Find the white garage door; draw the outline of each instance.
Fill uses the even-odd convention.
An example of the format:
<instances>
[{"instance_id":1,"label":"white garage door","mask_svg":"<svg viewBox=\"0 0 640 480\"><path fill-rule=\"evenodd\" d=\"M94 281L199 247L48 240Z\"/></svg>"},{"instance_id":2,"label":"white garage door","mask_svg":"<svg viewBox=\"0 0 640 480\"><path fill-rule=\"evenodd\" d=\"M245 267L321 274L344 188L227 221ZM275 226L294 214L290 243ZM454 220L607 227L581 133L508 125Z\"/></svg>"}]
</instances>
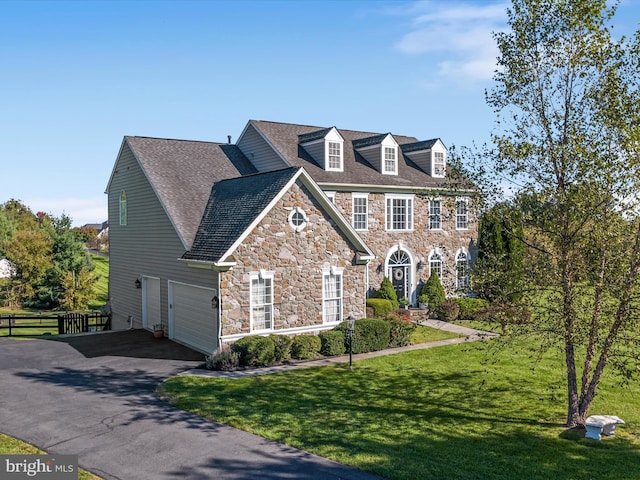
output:
<instances>
[{"instance_id":1,"label":"white garage door","mask_svg":"<svg viewBox=\"0 0 640 480\"><path fill-rule=\"evenodd\" d=\"M143 277L143 328L150 329L156 324L161 323L160 284L160 279L151 277Z\"/></svg>"},{"instance_id":2,"label":"white garage door","mask_svg":"<svg viewBox=\"0 0 640 480\"><path fill-rule=\"evenodd\" d=\"M214 290L175 282L169 282L169 337L210 355L217 347L217 340L218 328L216 322L217 312L212 307L212 300L214 296Z\"/></svg>"}]
</instances>

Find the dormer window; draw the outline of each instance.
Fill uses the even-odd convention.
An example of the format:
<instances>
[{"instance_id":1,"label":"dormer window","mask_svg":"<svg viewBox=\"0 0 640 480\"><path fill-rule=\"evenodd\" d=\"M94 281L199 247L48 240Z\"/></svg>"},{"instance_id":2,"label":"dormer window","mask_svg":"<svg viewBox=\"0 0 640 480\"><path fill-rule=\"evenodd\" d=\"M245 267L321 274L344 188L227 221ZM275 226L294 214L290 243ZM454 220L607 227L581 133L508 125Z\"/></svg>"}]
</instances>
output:
<instances>
[{"instance_id":1,"label":"dormer window","mask_svg":"<svg viewBox=\"0 0 640 480\"><path fill-rule=\"evenodd\" d=\"M444 152L438 151L434 151L433 154L434 155L433 160L433 177L445 177L445 156Z\"/></svg>"},{"instance_id":2,"label":"dormer window","mask_svg":"<svg viewBox=\"0 0 640 480\"><path fill-rule=\"evenodd\" d=\"M342 148L343 146L341 142L328 141L326 149L327 155L327 170L338 171L343 171L343 159Z\"/></svg>"},{"instance_id":3,"label":"dormer window","mask_svg":"<svg viewBox=\"0 0 640 480\"><path fill-rule=\"evenodd\" d=\"M384 146L383 149L384 154L383 173L388 174L397 174L397 147L388 147Z\"/></svg>"}]
</instances>

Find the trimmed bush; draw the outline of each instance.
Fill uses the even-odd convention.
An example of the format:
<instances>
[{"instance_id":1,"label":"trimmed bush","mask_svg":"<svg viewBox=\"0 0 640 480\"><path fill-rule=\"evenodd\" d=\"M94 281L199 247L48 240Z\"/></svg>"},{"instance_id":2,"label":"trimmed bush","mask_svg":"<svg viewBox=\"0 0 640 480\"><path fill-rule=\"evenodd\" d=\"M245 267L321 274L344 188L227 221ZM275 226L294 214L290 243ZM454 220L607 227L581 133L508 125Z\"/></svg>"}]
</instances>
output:
<instances>
[{"instance_id":1,"label":"trimmed bush","mask_svg":"<svg viewBox=\"0 0 640 480\"><path fill-rule=\"evenodd\" d=\"M386 299L391 301L393 305L393 310L397 309L399 306L397 295L389 278L385 276L381 284L380 289L376 292L375 297L376 298Z\"/></svg>"},{"instance_id":2,"label":"trimmed bush","mask_svg":"<svg viewBox=\"0 0 640 480\"><path fill-rule=\"evenodd\" d=\"M271 334L269 337L274 343L274 347L275 361L278 362L291 358L291 352L292 338L286 335Z\"/></svg>"},{"instance_id":3,"label":"trimmed bush","mask_svg":"<svg viewBox=\"0 0 640 480\"><path fill-rule=\"evenodd\" d=\"M452 301L448 300L443 302L438 306L437 313L437 318L442 321L447 322L452 322L457 320L458 318L460 308L458 304Z\"/></svg>"},{"instance_id":4,"label":"trimmed bush","mask_svg":"<svg viewBox=\"0 0 640 480\"><path fill-rule=\"evenodd\" d=\"M465 297L450 299L459 305L460 308L458 318L462 320L475 320L478 315L486 309L489 305L488 301L478 298Z\"/></svg>"},{"instance_id":5,"label":"trimmed bush","mask_svg":"<svg viewBox=\"0 0 640 480\"><path fill-rule=\"evenodd\" d=\"M241 366L267 366L275 363L275 345L271 338L260 336L250 336L239 339L232 346L232 350L239 353L240 357Z\"/></svg>"},{"instance_id":6,"label":"trimmed bush","mask_svg":"<svg viewBox=\"0 0 640 480\"><path fill-rule=\"evenodd\" d=\"M320 353L325 356L334 356L344 354L346 350L344 333L335 329L333 330L325 331L320 333L319 336L321 343Z\"/></svg>"},{"instance_id":7,"label":"trimmed bush","mask_svg":"<svg viewBox=\"0 0 640 480\"><path fill-rule=\"evenodd\" d=\"M394 304L391 300L383 298L368 298L366 301L366 306L371 308L374 311L372 316L379 317L384 317L388 313L394 311L397 307L394 308Z\"/></svg>"},{"instance_id":8,"label":"trimmed bush","mask_svg":"<svg viewBox=\"0 0 640 480\"><path fill-rule=\"evenodd\" d=\"M390 334L390 327L389 323L382 319L360 319L355 322L355 328L352 349L352 353L364 353L374 351L383 350L389 346ZM348 327L347 322L343 322L335 328L343 333L347 339L348 346Z\"/></svg>"},{"instance_id":9,"label":"trimmed bush","mask_svg":"<svg viewBox=\"0 0 640 480\"><path fill-rule=\"evenodd\" d=\"M410 322L408 318L402 317L396 314L389 314L383 319L389 324L390 330L390 334L389 347L396 347L411 345L411 335L415 329L415 325Z\"/></svg>"},{"instance_id":10,"label":"trimmed bush","mask_svg":"<svg viewBox=\"0 0 640 480\"><path fill-rule=\"evenodd\" d=\"M240 356L239 352L231 350L230 348L225 348L213 353L211 356L207 356L205 360L206 368L210 370L223 371L230 371L238 369L240 366Z\"/></svg>"},{"instance_id":11,"label":"trimmed bush","mask_svg":"<svg viewBox=\"0 0 640 480\"><path fill-rule=\"evenodd\" d=\"M422 288L421 295L425 295L428 300L428 307L430 312L436 312L440 304L445 301L446 298L444 289L436 272L432 272L430 276Z\"/></svg>"},{"instance_id":12,"label":"trimmed bush","mask_svg":"<svg viewBox=\"0 0 640 480\"><path fill-rule=\"evenodd\" d=\"M310 359L319 356L321 347L321 341L319 337L314 335L298 335L293 338L291 348L291 356L295 359Z\"/></svg>"}]
</instances>

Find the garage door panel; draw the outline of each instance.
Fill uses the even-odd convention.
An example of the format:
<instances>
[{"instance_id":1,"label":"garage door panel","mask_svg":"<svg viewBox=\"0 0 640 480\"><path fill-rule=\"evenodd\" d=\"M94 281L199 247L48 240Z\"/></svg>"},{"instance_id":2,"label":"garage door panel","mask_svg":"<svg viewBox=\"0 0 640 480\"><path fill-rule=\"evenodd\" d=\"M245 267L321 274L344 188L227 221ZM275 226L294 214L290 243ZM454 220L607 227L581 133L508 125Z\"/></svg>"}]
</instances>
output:
<instances>
[{"instance_id":1,"label":"garage door panel","mask_svg":"<svg viewBox=\"0 0 640 480\"><path fill-rule=\"evenodd\" d=\"M174 339L207 353L211 353L217 346L217 337L218 329L216 321L217 313L212 307L212 300L215 291L212 289L172 282L171 287L172 298L170 300L172 325L170 325L170 336Z\"/></svg>"}]
</instances>

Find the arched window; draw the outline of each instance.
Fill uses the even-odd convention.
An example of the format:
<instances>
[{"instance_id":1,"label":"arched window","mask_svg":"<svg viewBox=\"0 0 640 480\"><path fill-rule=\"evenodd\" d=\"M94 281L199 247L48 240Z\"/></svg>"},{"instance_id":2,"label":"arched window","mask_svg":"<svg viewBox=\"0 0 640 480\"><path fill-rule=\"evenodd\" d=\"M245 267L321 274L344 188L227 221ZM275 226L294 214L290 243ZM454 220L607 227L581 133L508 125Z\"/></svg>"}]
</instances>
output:
<instances>
[{"instance_id":1,"label":"arched window","mask_svg":"<svg viewBox=\"0 0 640 480\"><path fill-rule=\"evenodd\" d=\"M462 249L457 252L456 258L456 276L457 290L465 290L469 287L468 266L468 257L466 252Z\"/></svg>"},{"instance_id":2,"label":"arched window","mask_svg":"<svg viewBox=\"0 0 640 480\"><path fill-rule=\"evenodd\" d=\"M436 250L434 250L429 257L429 266L430 274L437 273L438 277L442 280L442 255Z\"/></svg>"},{"instance_id":3,"label":"arched window","mask_svg":"<svg viewBox=\"0 0 640 480\"><path fill-rule=\"evenodd\" d=\"M127 200L126 193L123 189L120 196L119 207L119 211L120 225L127 225Z\"/></svg>"}]
</instances>

